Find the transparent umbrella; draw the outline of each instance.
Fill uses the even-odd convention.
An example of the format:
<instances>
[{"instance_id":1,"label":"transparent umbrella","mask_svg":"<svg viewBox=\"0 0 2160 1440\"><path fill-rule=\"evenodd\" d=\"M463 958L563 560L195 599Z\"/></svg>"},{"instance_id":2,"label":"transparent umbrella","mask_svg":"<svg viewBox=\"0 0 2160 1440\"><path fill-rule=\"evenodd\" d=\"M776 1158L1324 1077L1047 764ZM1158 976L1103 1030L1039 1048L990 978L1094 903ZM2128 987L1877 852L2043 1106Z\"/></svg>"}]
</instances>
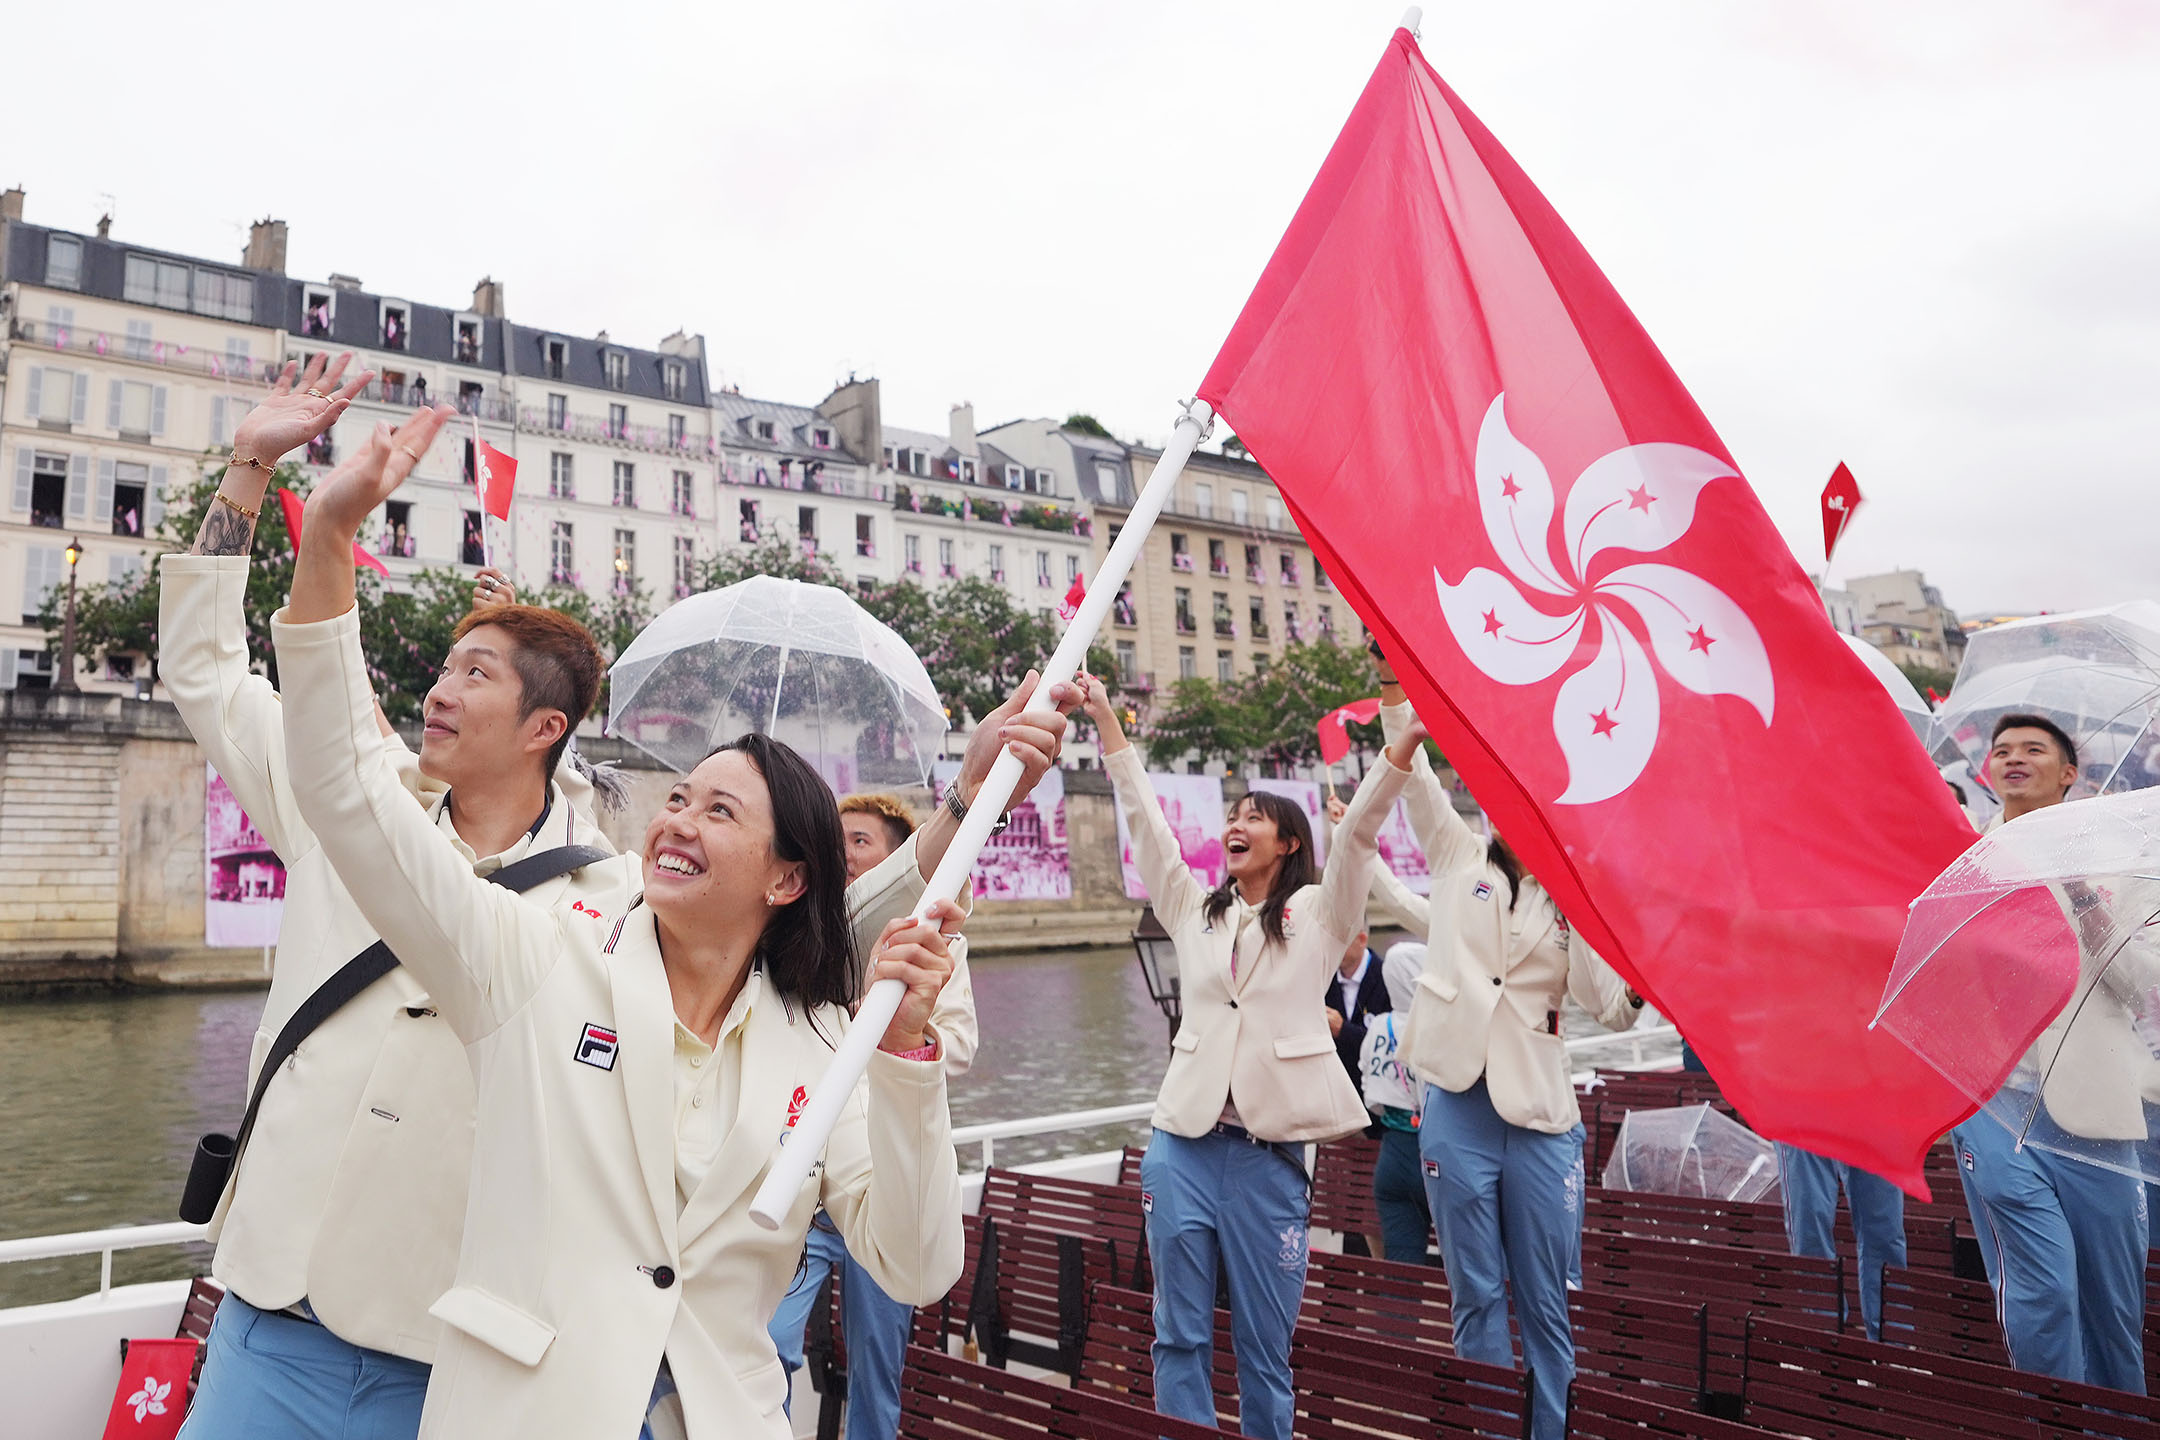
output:
<instances>
[{"instance_id":1,"label":"transparent umbrella","mask_svg":"<svg viewBox=\"0 0 2160 1440\"><path fill-rule=\"evenodd\" d=\"M2160 927L2160 788L2046 807L1994 829L1949 868L1914 902L1875 1022L1909 1046L2023 1144L2160 1181L2160 1151L2147 1103L2160 1094Z\"/></svg>"},{"instance_id":2,"label":"transparent umbrella","mask_svg":"<svg viewBox=\"0 0 2160 1440\"><path fill-rule=\"evenodd\" d=\"M1991 727L2002 714L2018 711L2042 714L2061 726L2079 746L2081 774L2071 797L2120 793L2160 782L2160 602L2141 600L2101 609L2014 621L1973 634L1952 690L1937 713L1928 744L1939 764L1964 759L1983 777Z\"/></svg>"},{"instance_id":3,"label":"transparent umbrella","mask_svg":"<svg viewBox=\"0 0 2160 1440\"><path fill-rule=\"evenodd\" d=\"M813 764L839 794L870 786L924 784L940 751L949 720L922 663L904 640L837 588L763 576L681 600L657 617L619 656L610 670L609 730L679 772L691 769L718 745L746 731L764 732L791 745Z\"/></svg>"},{"instance_id":4,"label":"transparent umbrella","mask_svg":"<svg viewBox=\"0 0 2160 1440\"><path fill-rule=\"evenodd\" d=\"M1779 1200L1780 1173L1775 1145L1709 1105L1629 1111L1602 1177L1606 1188L1735 1201Z\"/></svg>"},{"instance_id":5,"label":"transparent umbrella","mask_svg":"<svg viewBox=\"0 0 2160 1440\"><path fill-rule=\"evenodd\" d=\"M1923 744L1930 743L1933 715L1927 703L1905 674L1879 649L1867 641L1847 633L1840 632L1848 645L1864 662L1872 675L1882 684Z\"/></svg>"}]
</instances>

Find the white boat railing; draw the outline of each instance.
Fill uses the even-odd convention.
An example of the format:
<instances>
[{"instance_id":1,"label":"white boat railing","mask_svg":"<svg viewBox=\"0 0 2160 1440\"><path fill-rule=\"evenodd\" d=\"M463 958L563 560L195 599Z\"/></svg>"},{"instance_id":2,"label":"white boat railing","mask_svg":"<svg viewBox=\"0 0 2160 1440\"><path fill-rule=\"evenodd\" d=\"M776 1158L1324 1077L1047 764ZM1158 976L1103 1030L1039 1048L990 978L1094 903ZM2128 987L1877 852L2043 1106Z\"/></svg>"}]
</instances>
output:
<instances>
[{"instance_id":1,"label":"white boat railing","mask_svg":"<svg viewBox=\"0 0 2160 1440\"><path fill-rule=\"evenodd\" d=\"M151 1225L113 1227L101 1230L0 1240L0 1264L92 1254L100 1255L99 1296L106 1296L111 1291L112 1258L115 1251L200 1242L206 1239L206 1226L181 1221Z\"/></svg>"},{"instance_id":2,"label":"white boat railing","mask_svg":"<svg viewBox=\"0 0 2160 1440\"><path fill-rule=\"evenodd\" d=\"M110 1294L113 1257L117 1251L201 1242L207 1238L205 1226L178 1222L0 1240L0 1264L94 1254L100 1257L99 1296ZM1149 1100L1059 1113L1036 1117L955 1127L952 1138L956 1146L979 1146L982 1169L987 1170L995 1161L995 1141L1148 1121L1155 1105ZM1642 1030L1612 1033L1568 1039L1565 1046L1571 1059L1602 1057L1606 1051L1625 1051L1627 1059L1616 1063L1638 1067L1646 1064L1644 1045L1678 1037L1673 1026L1664 1025Z\"/></svg>"}]
</instances>

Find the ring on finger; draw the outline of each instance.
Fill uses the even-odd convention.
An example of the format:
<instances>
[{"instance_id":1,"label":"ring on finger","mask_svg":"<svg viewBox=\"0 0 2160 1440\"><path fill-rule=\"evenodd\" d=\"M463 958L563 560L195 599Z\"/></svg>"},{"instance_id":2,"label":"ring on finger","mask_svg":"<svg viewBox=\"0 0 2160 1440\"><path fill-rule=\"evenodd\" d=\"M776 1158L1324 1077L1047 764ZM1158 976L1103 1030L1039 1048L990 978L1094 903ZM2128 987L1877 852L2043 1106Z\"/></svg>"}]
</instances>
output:
<instances>
[{"instance_id":1,"label":"ring on finger","mask_svg":"<svg viewBox=\"0 0 2160 1440\"><path fill-rule=\"evenodd\" d=\"M317 388L311 386L306 388L304 393L309 396L320 399L328 399L329 397L326 393Z\"/></svg>"},{"instance_id":2,"label":"ring on finger","mask_svg":"<svg viewBox=\"0 0 2160 1440\"><path fill-rule=\"evenodd\" d=\"M409 447L397 447L401 453L405 454L413 461L417 464L423 459L422 453L415 451Z\"/></svg>"}]
</instances>

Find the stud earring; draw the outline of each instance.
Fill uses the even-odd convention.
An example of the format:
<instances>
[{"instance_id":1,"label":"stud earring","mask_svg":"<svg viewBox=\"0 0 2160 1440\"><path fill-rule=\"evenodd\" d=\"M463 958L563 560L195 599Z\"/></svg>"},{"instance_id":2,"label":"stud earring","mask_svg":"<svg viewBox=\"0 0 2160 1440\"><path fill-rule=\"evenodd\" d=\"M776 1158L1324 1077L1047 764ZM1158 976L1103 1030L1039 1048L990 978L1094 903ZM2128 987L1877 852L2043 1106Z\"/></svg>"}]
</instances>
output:
<instances>
[{"instance_id":1,"label":"stud earring","mask_svg":"<svg viewBox=\"0 0 2160 1440\"><path fill-rule=\"evenodd\" d=\"M765 898L769 907L776 905L777 902L774 894L769 891Z\"/></svg>"}]
</instances>

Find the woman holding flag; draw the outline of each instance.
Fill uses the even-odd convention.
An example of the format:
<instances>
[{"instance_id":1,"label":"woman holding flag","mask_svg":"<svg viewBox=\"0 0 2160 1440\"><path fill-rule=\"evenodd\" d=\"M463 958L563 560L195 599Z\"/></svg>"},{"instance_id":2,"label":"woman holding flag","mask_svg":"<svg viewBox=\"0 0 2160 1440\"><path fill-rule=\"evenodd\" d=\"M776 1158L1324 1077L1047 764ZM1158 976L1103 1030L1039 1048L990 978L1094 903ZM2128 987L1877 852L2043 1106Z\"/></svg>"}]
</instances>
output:
<instances>
[{"instance_id":1,"label":"woman holding flag","mask_svg":"<svg viewBox=\"0 0 2160 1440\"><path fill-rule=\"evenodd\" d=\"M1512 1293L1524 1359L1534 1375L1533 1440L1561 1440L1575 1353L1565 1294L1581 1226L1580 1114L1560 1030L1560 1009L1568 995L1611 1030L1631 1028L1644 1003L1586 943L1502 839L1483 840L1458 815L1421 749L1426 734L1390 671L1384 668L1381 716L1390 754L1413 771L1404 796L1432 872L1430 938L1403 1042L1403 1057L1425 1085L1418 1144L1433 1220L1452 1295L1455 1349L1462 1358L1505 1366L1514 1363L1507 1308Z\"/></svg>"},{"instance_id":2,"label":"woman holding flag","mask_svg":"<svg viewBox=\"0 0 2160 1440\"><path fill-rule=\"evenodd\" d=\"M1302 1146L1360 1132L1369 1118L1337 1054L1324 1008L1324 993L1351 937L1361 931L1378 829L1406 781L1409 749L1370 770L1344 816L1324 871L1316 877L1309 824L1297 803L1266 793L1248 794L1232 809L1222 835L1229 879L1210 892L1194 877L1099 679L1078 679L1155 912L1175 941L1185 1008L1152 1122L1155 1131L1142 1164L1143 1207L1155 1277L1155 1395L1159 1412L1211 1424L1216 1418L1211 1379L1217 1264L1228 1277L1244 1434L1288 1440L1293 1420L1289 1347L1307 1268L1309 1189Z\"/></svg>"}]
</instances>

